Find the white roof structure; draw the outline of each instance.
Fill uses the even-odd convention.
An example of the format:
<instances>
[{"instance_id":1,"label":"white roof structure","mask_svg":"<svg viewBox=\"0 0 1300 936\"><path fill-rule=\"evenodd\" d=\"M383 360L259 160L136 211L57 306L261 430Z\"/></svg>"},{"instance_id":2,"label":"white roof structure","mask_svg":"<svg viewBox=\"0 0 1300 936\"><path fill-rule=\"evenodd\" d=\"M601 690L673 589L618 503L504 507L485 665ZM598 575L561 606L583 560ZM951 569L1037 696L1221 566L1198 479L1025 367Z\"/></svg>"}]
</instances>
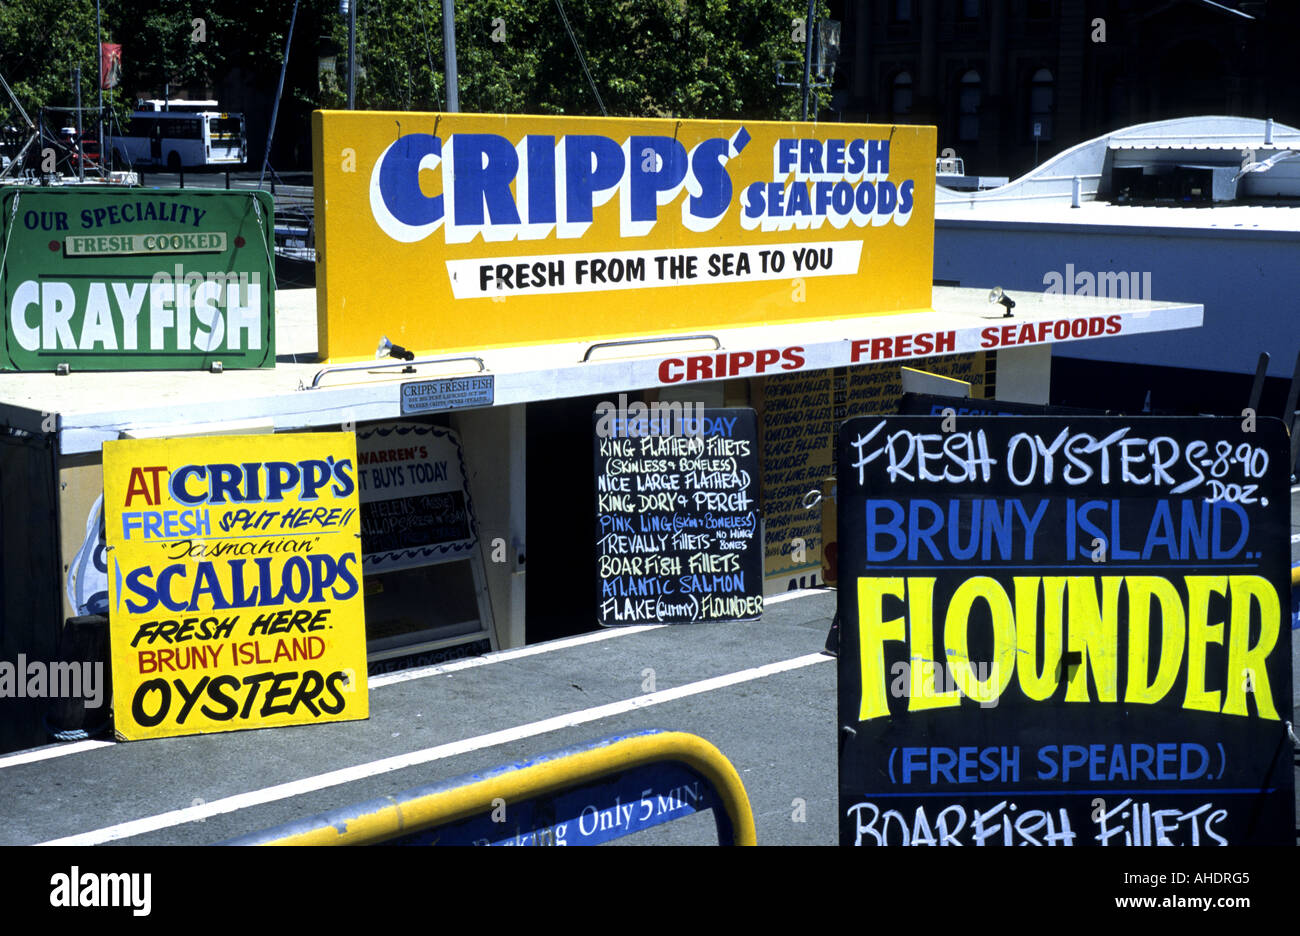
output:
<instances>
[{"instance_id":1,"label":"white roof structure","mask_svg":"<svg viewBox=\"0 0 1300 936\"><path fill-rule=\"evenodd\" d=\"M1208 115L1161 121L1125 128L1069 148L1007 185L981 192L956 192L939 186L936 196L935 279L956 286L994 281L1018 296L1044 291L1193 301L1204 306L1203 326L1195 331L1077 343L1061 349L1061 357L1176 370L1146 378L1166 388L1196 372L1253 376L1262 352L1269 353L1268 375L1289 379L1300 347L1295 301L1300 285L1300 130L1268 120ZM1207 394L1232 395L1226 384L1201 383Z\"/></svg>"},{"instance_id":2,"label":"white roof structure","mask_svg":"<svg viewBox=\"0 0 1300 936\"><path fill-rule=\"evenodd\" d=\"M1090 140L1063 151L1025 175L998 188L975 192L960 192L939 186L936 196L936 221L958 221L967 217L1038 222L1059 220L1063 223L1192 228L1242 228L1278 231L1300 231L1300 154L1300 130L1268 120L1209 115L1139 124ZM1102 200L1111 192L1115 169L1165 166L1234 167L1235 199L1204 210L1177 205L1124 205Z\"/></svg>"},{"instance_id":3,"label":"white roof structure","mask_svg":"<svg viewBox=\"0 0 1300 936\"><path fill-rule=\"evenodd\" d=\"M988 347L990 329L997 330L999 346L1049 345L1073 340L1068 323L1104 319L1124 335L1199 327L1204 309L1200 304L1037 294L1018 296L1013 318L1003 318L1003 306L990 304L987 289L935 287L931 311L713 331L719 346L708 340L682 338L604 348L580 342L487 349L470 355L454 351L431 363L415 362L415 373L403 373L400 363L327 366L316 362L316 290L277 291L277 367L264 369L208 372L75 372L65 375L28 373L0 374L0 422L15 422L24 412L33 425L46 413L58 413L61 456L98 453L102 443L128 432L165 435L167 429L211 432L252 431L249 422L262 422L264 430L289 430L402 416L402 383L456 376L492 375L495 406L647 388L690 385L682 360L692 355L733 355L765 349L797 348L803 371L883 361L910 363L930 355L935 335L945 335L944 354L977 351ZM752 368L725 376L756 376ZM1065 339L1051 326L1065 324Z\"/></svg>"},{"instance_id":4,"label":"white roof structure","mask_svg":"<svg viewBox=\"0 0 1300 936\"><path fill-rule=\"evenodd\" d=\"M1148 229L1175 228L1186 230L1225 230L1300 233L1300 206L1264 205L1221 204L1199 209L1157 205L1117 205L1102 201L1086 200L1076 209L1071 209L1068 199L1063 203L1009 201L977 205L974 209L947 204L939 207L937 220L940 224L974 219L1043 224L1109 226L1119 229L1144 228Z\"/></svg>"}]
</instances>

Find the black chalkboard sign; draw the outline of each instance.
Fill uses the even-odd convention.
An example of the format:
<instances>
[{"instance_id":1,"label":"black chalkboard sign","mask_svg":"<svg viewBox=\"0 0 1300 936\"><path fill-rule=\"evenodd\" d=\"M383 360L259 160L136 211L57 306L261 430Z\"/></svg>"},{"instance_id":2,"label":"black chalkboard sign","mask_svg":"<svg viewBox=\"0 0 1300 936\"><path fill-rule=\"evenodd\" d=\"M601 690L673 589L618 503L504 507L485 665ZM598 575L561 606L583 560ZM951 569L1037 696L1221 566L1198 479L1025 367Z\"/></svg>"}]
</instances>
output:
<instances>
[{"instance_id":1,"label":"black chalkboard sign","mask_svg":"<svg viewBox=\"0 0 1300 936\"><path fill-rule=\"evenodd\" d=\"M463 451L458 436L450 429L412 421L395 421L371 425L357 431L358 473L361 508L361 539L364 571L371 573L428 565L470 556L477 545L473 510L466 485Z\"/></svg>"},{"instance_id":2,"label":"black chalkboard sign","mask_svg":"<svg viewBox=\"0 0 1300 936\"><path fill-rule=\"evenodd\" d=\"M1107 411L987 399L975 399L911 392L905 392L900 396L897 411L898 415L944 415L944 410L951 410L955 417L978 415L1005 415L1009 414L1030 415L1105 415Z\"/></svg>"},{"instance_id":3,"label":"black chalkboard sign","mask_svg":"<svg viewBox=\"0 0 1300 936\"><path fill-rule=\"evenodd\" d=\"M1293 761L1285 723L1292 718L1287 439L1280 421L1211 418L966 416L947 427L937 417L869 417L845 422L839 436L839 609L840 841L849 845L1145 845L1294 844Z\"/></svg>"},{"instance_id":4,"label":"black chalkboard sign","mask_svg":"<svg viewBox=\"0 0 1300 936\"><path fill-rule=\"evenodd\" d=\"M755 411L747 408L706 409L702 407L635 403L617 408L602 405L594 415L596 496L597 620L603 625L692 622L757 619L762 613L762 563Z\"/></svg>"},{"instance_id":5,"label":"black chalkboard sign","mask_svg":"<svg viewBox=\"0 0 1300 936\"><path fill-rule=\"evenodd\" d=\"M437 493L426 493L404 498L378 501L367 504L362 516L362 547L365 554L376 554L386 551L425 547L430 544L470 539L469 518L463 491L448 491Z\"/></svg>"}]
</instances>

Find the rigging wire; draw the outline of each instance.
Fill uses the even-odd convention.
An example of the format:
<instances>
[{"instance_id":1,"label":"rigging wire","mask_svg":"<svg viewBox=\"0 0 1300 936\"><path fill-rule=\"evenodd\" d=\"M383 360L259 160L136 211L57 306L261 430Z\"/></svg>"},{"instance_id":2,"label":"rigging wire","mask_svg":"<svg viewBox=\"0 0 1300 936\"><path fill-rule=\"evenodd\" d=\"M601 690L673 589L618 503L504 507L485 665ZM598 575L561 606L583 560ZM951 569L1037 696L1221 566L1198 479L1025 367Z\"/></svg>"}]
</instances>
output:
<instances>
[{"instance_id":1,"label":"rigging wire","mask_svg":"<svg viewBox=\"0 0 1300 936\"><path fill-rule=\"evenodd\" d=\"M574 47L586 78L600 109L602 116L609 116L595 84L575 35L570 25L561 0L555 0L563 24Z\"/></svg>"},{"instance_id":2,"label":"rigging wire","mask_svg":"<svg viewBox=\"0 0 1300 936\"><path fill-rule=\"evenodd\" d=\"M424 14L424 0L417 0L416 4L421 22L421 27L429 70L431 87L437 99L440 111L444 106L444 96L438 86L436 77L437 73L434 66L427 26Z\"/></svg>"},{"instance_id":3,"label":"rigging wire","mask_svg":"<svg viewBox=\"0 0 1300 936\"><path fill-rule=\"evenodd\" d=\"M390 43L402 49L402 59L405 64L405 45L400 45L395 33L392 19L385 12L383 0L376 0L380 21L386 25L385 32ZM402 102L403 98L395 68L385 68L387 81L391 92L391 102L395 105ZM362 8L358 5L358 19L364 22L366 18L363 15ZM408 88L409 86L409 64L408 67ZM378 91L378 79L375 84ZM409 104L408 107L399 109L409 109ZM359 26L358 31L362 31Z\"/></svg>"}]
</instances>

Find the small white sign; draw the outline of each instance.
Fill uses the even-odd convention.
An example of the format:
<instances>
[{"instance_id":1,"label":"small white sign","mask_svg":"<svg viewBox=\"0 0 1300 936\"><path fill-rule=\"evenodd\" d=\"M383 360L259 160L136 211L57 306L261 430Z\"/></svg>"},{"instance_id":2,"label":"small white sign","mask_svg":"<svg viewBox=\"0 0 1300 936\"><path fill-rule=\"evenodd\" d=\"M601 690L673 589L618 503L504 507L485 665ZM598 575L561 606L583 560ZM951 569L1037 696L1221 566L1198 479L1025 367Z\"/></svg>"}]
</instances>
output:
<instances>
[{"instance_id":1,"label":"small white sign","mask_svg":"<svg viewBox=\"0 0 1300 936\"><path fill-rule=\"evenodd\" d=\"M488 374L405 382L401 389L401 411L403 415L446 411L450 410L491 406L494 402L494 375Z\"/></svg>"}]
</instances>

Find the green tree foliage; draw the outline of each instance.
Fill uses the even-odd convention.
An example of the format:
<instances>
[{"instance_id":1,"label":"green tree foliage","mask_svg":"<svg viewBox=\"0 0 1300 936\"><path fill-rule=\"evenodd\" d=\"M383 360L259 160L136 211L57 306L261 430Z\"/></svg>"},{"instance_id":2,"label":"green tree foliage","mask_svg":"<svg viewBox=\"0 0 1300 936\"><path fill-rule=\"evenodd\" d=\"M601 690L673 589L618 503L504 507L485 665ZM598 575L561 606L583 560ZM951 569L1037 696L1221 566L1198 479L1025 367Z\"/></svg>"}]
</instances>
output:
<instances>
[{"instance_id":1,"label":"green tree foliage","mask_svg":"<svg viewBox=\"0 0 1300 936\"><path fill-rule=\"evenodd\" d=\"M274 89L285 48L285 39L294 5L293 0L249 0L243 3L203 0L103 0L105 23L111 25L123 46L123 87L127 98L161 96L169 85L172 97L200 97L219 85L233 73L256 87ZM334 18L335 4L317 0L304 0L300 3L291 60L315 59L314 42L320 31L320 17L325 10Z\"/></svg>"},{"instance_id":2,"label":"green tree foliage","mask_svg":"<svg viewBox=\"0 0 1300 936\"><path fill-rule=\"evenodd\" d=\"M617 116L696 118L795 119L800 114L800 89L776 85L777 63L784 63L785 80L798 81L804 49L795 27L806 11L806 0L563 0L565 12L608 114ZM123 45L123 85L105 99L123 120L137 97L161 96L168 85L173 96L200 96L237 86L265 101L274 94L294 0L101 0L103 40ZM601 113L554 0L456 0L460 109L466 112L593 115ZM441 0L353 0L358 3L358 108L439 111L446 107ZM98 73L94 0L0 0L0 70L31 114L42 105L69 105L74 101L70 73L74 64L83 67L83 104L93 106ZM347 22L335 0L301 0L278 132L288 144L305 138L310 108L346 106ZM18 125L7 100L0 99L0 124ZM318 58L336 60L335 72L317 75ZM823 88L813 110L825 105L829 93ZM826 0L819 0L819 15L826 15Z\"/></svg>"},{"instance_id":3,"label":"green tree foliage","mask_svg":"<svg viewBox=\"0 0 1300 936\"><path fill-rule=\"evenodd\" d=\"M93 95L98 79L98 59L95 49L94 0L0 0L0 70L24 108L35 121L40 106L72 106L76 100L71 75L73 67L82 67L83 95ZM6 95L0 98L0 111L6 124L18 126L21 122Z\"/></svg>"},{"instance_id":4,"label":"green tree foliage","mask_svg":"<svg viewBox=\"0 0 1300 936\"><path fill-rule=\"evenodd\" d=\"M211 4L169 0L112 0L111 6L105 1L104 20L113 25L116 40L123 44L124 86L128 92L160 96L170 84L173 96L181 96L182 89L202 87L210 83L220 71L232 64L229 37L243 37L248 34L245 22L213 9Z\"/></svg>"},{"instance_id":5,"label":"green tree foliage","mask_svg":"<svg viewBox=\"0 0 1300 936\"><path fill-rule=\"evenodd\" d=\"M131 103L136 97L161 96L169 85L173 96L201 93L235 68L252 77L277 76L294 0L253 0L241 4L195 0L101 0L102 41L120 43L123 48L122 84L114 96ZM95 0L0 0L0 69L25 107L71 104L74 98L69 73L74 64L83 68L83 96L87 102L94 96L100 67L96 47ZM319 10L330 11L332 28L336 5L319 0L305 0L300 9L296 55L313 56L312 42L319 33Z\"/></svg>"},{"instance_id":6,"label":"green tree foliage","mask_svg":"<svg viewBox=\"0 0 1300 936\"><path fill-rule=\"evenodd\" d=\"M565 0L563 7L609 115L696 118L790 119L799 116L799 88L776 86L777 62L784 62L787 80L798 76L804 45L795 39L795 21L807 12L803 0ZM601 113L553 0L458 0L456 6L460 109L492 113L595 114ZM441 0L362 0L358 15L358 59L357 106L364 109L439 110L445 108ZM322 105L343 106L346 86L344 54L339 57L338 83L322 91ZM339 49L346 50L346 23L339 17L332 34Z\"/></svg>"},{"instance_id":7,"label":"green tree foliage","mask_svg":"<svg viewBox=\"0 0 1300 936\"><path fill-rule=\"evenodd\" d=\"M804 49L793 33L807 6L802 0L563 0L567 16L608 113L621 116L790 118L798 115L799 89L775 85L777 63L785 61L787 78L797 78ZM160 94L168 84L175 93L200 91L236 68L261 83L275 79L294 0L102 0L103 39L124 45L124 75L120 98ZM456 7L461 110L481 112L595 114L600 111L553 0L458 0ZM445 107L441 0L358 0L358 106L369 109L440 110ZM70 68L83 67L83 93L92 94L98 72L93 0L0 0L0 69L26 106L71 103ZM314 58L322 41L336 50L339 66L334 80L316 88L298 88L298 95L321 107L345 104L347 25L334 0L301 0L294 55Z\"/></svg>"}]
</instances>

